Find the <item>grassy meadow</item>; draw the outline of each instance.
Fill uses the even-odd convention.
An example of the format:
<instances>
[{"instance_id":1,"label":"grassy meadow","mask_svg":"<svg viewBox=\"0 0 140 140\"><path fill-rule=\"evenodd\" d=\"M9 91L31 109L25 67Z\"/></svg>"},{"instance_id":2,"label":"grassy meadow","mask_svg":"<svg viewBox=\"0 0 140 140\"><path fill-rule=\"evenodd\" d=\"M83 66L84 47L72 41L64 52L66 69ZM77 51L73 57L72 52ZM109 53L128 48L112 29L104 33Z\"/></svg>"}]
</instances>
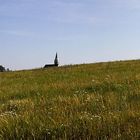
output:
<instances>
[{"instance_id":1,"label":"grassy meadow","mask_svg":"<svg viewBox=\"0 0 140 140\"><path fill-rule=\"evenodd\" d=\"M89 64L70 66L66 66L55 68L41 69L24 71L8 72L0 73L0 140L56 140L54 139L61 140L140 140L140 60L135 60L133 61L109 62L105 63Z\"/></svg>"}]
</instances>

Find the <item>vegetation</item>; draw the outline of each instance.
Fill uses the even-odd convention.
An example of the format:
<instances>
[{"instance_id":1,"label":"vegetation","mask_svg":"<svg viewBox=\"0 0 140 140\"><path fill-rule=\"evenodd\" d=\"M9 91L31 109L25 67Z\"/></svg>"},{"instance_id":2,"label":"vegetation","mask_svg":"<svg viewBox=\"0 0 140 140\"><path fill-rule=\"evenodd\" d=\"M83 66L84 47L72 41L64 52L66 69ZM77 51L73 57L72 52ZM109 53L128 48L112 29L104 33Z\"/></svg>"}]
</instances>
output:
<instances>
[{"instance_id":1,"label":"vegetation","mask_svg":"<svg viewBox=\"0 0 140 140\"><path fill-rule=\"evenodd\" d=\"M4 72L5 70L5 69L1 64L0 66L0 72Z\"/></svg>"},{"instance_id":2,"label":"vegetation","mask_svg":"<svg viewBox=\"0 0 140 140\"><path fill-rule=\"evenodd\" d=\"M135 61L115 62L92 64L87 64L54 68L27 71L9 72L0 73L0 139L5 140L25 140L43 140L47 139L51 140L55 139L68 140L108 140L139 140L140 138L140 72L140 60Z\"/></svg>"},{"instance_id":3,"label":"vegetation","mask_svg":"<svg viewBox=\"0 0 140 140\"><path fill-rule=\"evenodd\" d=\"M0 72L6 72L7 70L7 72L11 71L9 68L5 69L5 66L4 68L1 64L0 67Z\"/></svg>"}]
</instances>

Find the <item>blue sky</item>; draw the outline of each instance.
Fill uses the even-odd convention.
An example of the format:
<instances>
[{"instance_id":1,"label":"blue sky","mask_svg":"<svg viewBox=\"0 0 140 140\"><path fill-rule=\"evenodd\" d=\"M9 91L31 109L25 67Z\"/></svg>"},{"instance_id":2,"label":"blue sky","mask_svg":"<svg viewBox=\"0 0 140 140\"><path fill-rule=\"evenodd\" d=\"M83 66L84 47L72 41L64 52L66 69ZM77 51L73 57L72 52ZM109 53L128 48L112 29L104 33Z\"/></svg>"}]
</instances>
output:
<instances>
[{"instance_id":1,"label":"blue sky","mask_svg":"<svg viewBox=\"0 0 140 140\"><path fill-rule=\"evenodd\" d=\"M140 59L140 0L0 0L0 64L13 70L18 69L28 69L32 68L41 67L47 63L52 63L56 52L58 52L59 59L61 65L69 64L90 63L104 61L108 61L130 59Z\"/></svg>"}]
</instances>

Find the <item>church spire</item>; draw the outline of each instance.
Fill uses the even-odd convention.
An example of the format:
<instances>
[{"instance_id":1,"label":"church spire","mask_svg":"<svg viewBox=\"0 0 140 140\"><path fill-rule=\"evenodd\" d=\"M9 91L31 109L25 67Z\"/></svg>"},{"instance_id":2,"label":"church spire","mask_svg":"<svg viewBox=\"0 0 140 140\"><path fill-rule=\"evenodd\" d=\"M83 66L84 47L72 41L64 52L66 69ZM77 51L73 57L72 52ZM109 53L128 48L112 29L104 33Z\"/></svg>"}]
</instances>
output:
<instances>
[{"instance_id":1,"label":"church spire","mask_svg":"<svg viewBox=\"0 0 140 140\"><path fill-rule=\"evenodd\" d=\"M57 52L54 60L54 65L57 66L58 66L58 59Z\"/></svg>"},{"instance_id":2,"label":"church spire","mask_svg":"<svg viewBox=\"0 0 140 140\"><path fill-rule=\"evenodd\" d=\"M54 60L54 64L47 64L43 67L45 68L52 67L58 67L59 64L58 59L57 52Z\"/></svg>"}]
</instances>

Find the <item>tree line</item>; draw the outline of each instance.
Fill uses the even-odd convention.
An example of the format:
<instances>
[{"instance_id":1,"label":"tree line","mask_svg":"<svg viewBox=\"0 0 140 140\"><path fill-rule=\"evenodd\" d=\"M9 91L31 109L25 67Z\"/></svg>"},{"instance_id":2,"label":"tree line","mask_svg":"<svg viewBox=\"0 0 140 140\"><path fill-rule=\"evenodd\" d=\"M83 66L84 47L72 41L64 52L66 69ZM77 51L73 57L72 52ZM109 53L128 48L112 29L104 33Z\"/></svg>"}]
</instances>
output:
<instances>
[{"instance_id":1,"label":"tree line","mask_svg":"<svg viewBox=\"0 0 140 140\"><path fill-rule=\"evenodd\" d=\"M9 71L11 70L8 68L6 69L4 66L0 65L0 72L4 72Z\"/></svg>"}]
</instances>

